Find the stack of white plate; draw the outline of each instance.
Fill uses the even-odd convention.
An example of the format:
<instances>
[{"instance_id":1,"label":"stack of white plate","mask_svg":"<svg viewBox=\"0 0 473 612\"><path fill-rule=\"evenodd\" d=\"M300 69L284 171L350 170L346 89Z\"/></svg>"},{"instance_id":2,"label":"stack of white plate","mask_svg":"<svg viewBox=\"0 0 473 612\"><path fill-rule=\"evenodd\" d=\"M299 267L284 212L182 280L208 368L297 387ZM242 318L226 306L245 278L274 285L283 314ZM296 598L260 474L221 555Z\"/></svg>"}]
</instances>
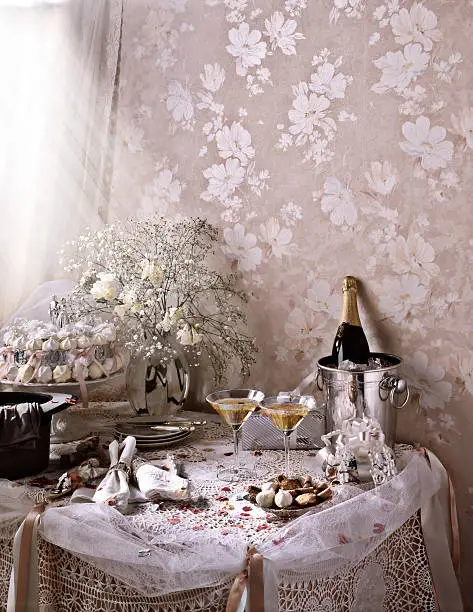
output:
<instances>
[{"instance_id":1,"label":"stack of white plate","mask_svg":"<svg viewBox=\"0 0 473 612\"><path fill-rule=\"evenodd\" d=\"M135 422L129 421L129 422L116 423L114 431L115 437L120 441L129 436L135 436L137 447L142 450L151 450L170 447L186 440L196 428L191 425L164 425L151 421L145 421Z\"/></svg>"}]
</instances>

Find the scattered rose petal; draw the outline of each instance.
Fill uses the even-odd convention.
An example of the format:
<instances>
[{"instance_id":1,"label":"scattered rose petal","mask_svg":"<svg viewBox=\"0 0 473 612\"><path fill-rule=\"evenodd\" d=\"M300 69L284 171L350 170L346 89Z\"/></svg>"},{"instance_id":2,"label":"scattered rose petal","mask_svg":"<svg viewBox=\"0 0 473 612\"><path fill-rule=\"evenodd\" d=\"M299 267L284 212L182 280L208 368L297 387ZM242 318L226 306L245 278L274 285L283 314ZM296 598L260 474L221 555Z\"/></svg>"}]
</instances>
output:
<instances>
[{"instance_id":1,"label":"scattered rose petal","mask_svg":"<svg viewBox=\"0 0 473 612\"><path fill-rule=\"evenodd\" d=\"M338 539L340 544L347 544L351 542L351 541L348 537L341 533L338 534Z\"/></svg>"},{"instance_id":2,"label":"scattered rose petal","mask_svg":"<svg viewBox=\"0 0 473 612\"><path fill-rule=\"evenodd\" d=\"M245 512L250 512L252 511L252 507L248 506L245 506L241 509Z\"/></svg>"},{"instance_id":3,"label":"scattered rose petal","mask_svg":"<svg viewBox=\"0 0 473 612\"><path fill-rule=\"evenodd\" d=\"M193 526L192 529L196 531L204 530L206 528L202 525L195 525L197 526Z\"/></svg>"},{"instance_id":4,"label":"scattered rose petal","mask_svg":"<svg viewBox=\"0 0 473 612\"><path fill-rule=\"evenodd\" d=\"M229 492L232 490L228 487L223 487L219 490L222 491Z\"/></svg>"},{"instance_id":5,"label":"scattered rose petal","mask_svg":"<svg viewBox=\"0 0 473 612\"><path fill-rule=\"evenodd\" d=\"M385 526L384 524L376 523L374 524L373 533L378 534L380 534L384 532L385 530Z\"/></svg>"},{"instance_id":6,"label":"scattered rose petal","mask_svg":"<svg viewBox=\"0 0 473 612\"><path fill-rule=\"evenodd\" d=\"M180 519L176 517L172 517L174 518L169 518L168 521L171 524L177 524L181 522L181 519Z\"/></svg>"},{"instance_id":7,"label":"scattered rose petal","mask_svg":"<svg viewBox=\"0 0 473 612\"><path fill-rule=\"evenodd\" d=\"M268 525L266 524L262 524L264 525L259 525L257 528L257 532L267 529L268 529Z\"/></svg>"}]
</instances>

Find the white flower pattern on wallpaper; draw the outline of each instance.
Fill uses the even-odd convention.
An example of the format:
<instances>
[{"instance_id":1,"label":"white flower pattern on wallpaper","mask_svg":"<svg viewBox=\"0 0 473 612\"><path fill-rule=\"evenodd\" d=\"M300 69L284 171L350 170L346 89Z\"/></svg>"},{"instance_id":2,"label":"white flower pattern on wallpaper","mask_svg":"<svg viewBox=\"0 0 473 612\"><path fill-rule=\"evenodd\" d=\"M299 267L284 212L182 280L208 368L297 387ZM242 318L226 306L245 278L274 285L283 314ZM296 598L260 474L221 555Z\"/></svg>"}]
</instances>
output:
<instances>
[{"instance_id":1,"label":"white flower pattern on wallpaper","mask_svg":"<svg viewBox=\"0 0 473 612\"><path fill-rule=\"evenodd\" d=\"M439 267L434 262L435 256L435 252L432 246L424 240L420 234L412 232L408 236L406 240L403 236L398 236L396 240L391 242L388 249L393 265L393 269L400 274L411 273L416 274L422 282L428 283L432 277L439 273Z\"/></svg>"},{"instance_id":2,"label":"white flower pattern on wallpaper","mask_svg":"<svg viewBox=\"0 0 473 612\"><path fill-rule=\"evenodd\" d=\"M287 56L296 55L296 42L305 38L301 32L297 32L297 21L293 19L287 19L281 11L276 11L264 20L264 31L257 28L251 29L249 21L260 17L263 12L259 7L250 11L247 0L225 0L225 5L228 10L226 18L229 23L239 24L237 28L231 28L228 33L229 43L226 47L227 52L235 58L236 74L242 77L246 77L246 88L250 97L263 94L265 85L274 85L269 68L263 64L264 60L278 51ZM306 7L306 0L287 0L285 8L291 17L300 16ZM263 36L269 40L262 40Z\"/></svg>"},{"instance_id":3,"label":"white flower pattern on wallpaper","mask_svg":"<svg viewBox=\"0 0 473 612\"><path fill-rule=\"evenodd\" d=\"M255 151L251 144L251 134L238 122L233 122L230 127L226 125L216 133L216 143L220 157L226 159L230 157L237 158L242 165L246 165L255 155Z\"/></svg>"},{"instance_id":4,"label":"white flower pattern on wallpaper","mask_svg":"<svg viewBox=\"0 0 473 612\"><path fill-rule=\"evenodd\" d=\"M162 0L152 10L145 10L128 31L120 99L120 158L114 192L124 188L130 213L147 214L158 209L170 214L200 214L219 219L222 231L221 249L256 298L249 306L250 321L262 347L257 363L278 358L272 371L256 364L251 383L267 389L279 384L291 389L322 355L329 353L340 309L340 281L345 272L361 277L371 307L362 318L374 348L387 351L386 337L404 360L414 394L418 393L428 429L422 441L436 449L439 444L457 445L459 428L469 421L469 402L473 394L471 344L463 328L469 320L473 291L464 285L473 261L468 195L473 190L473 104L469 91L473 65L467 28L472 13L465 4L431 0L328 1L282 0L272 3L255 0L210 0L182 3L179 9ZM264 303L264 325L255 314ZM167 155L168 160L157 168L154 161Z\"/></svg>"},{"instance_id":5,"label":"white flower pattern on wallpaper","mask_svg":"<svg viewBox=\"0 0 473 612\"><path fill-rule=\"evenodd\" d=\"M301 40L305 38L303 34L299 32L296 32L297 22L292 19L285 20L284 15L277 10L270 18L265 20L265 32L269 39L270 47L273 51L278 48L286 55L296 55L296 41Z\"/></svg>"},{"instance_id":6,"label":"white flower pattern on wallpaper","mask_svg":"<svg viewBox=\"0 0 473 612\"><path fill-rule=\"evenodd\" d=\"M292 232L289 228L280 226L278 219L274 217L270 217L266 222L260 225L260 236L262 243L266 244L269 251L269 255L281 259L283 255L287 255L291 252Z\"/></svg>"},{"instance_id":7,"label":"white flower pattern on wallpaper","mask_svg":"<svg viewBox=\"0 0 473 612\"><path fill-rule=\"evenodd\" d=\"M396 42L402 45L412 42L420 42L426 51L432 51L433 43L440 41L442 37L441 33L437 28L437 18L435 14L420 3L415 2L410 9L403 8L397 13L392 16L390 22Z\"/></svg>"},{"instance_id":8,"label":"white flower pattern on wallpaper","mask_svg":"<svg viewBox=\"0 0 473 612\"><path fill-rule=\"evenodd\" d=\"M390 195L394 189L397 181L397 171L388 160L383 161L377 161L371 162L371 172L365 172L365 177L371 191L382 196Z\"/></svg>"},{"instance_id":9,"label":"white flower pattern on wallpaper","mask_svg":"<svg viewBox=\"0 0 473 612\"><path fill-rule=\"evenodd\" d=\"M356 116L351 117L344 109L340 109L338 101L344 99L347 86L353 82L352 77L337 71L340 67L344 58L338 57L332 64L329 60L331 54L328 49L323 49L321 53L312 59L312 66L316 67L316 71L310 75L308 82L300 82L292 87L294 98L292 102L292 107L288 112L288 117L291 124L287 132L283 131L280 136L275 148L286 151L293 146L305 148L303 162L312 161L316 166L333 159L333 150L331 144L338 128L336 121L333 116L338 109L337 120L342 123L349 117L356 121ZM283 130L285 126L281 124Z\"/></svg>"},{"instance_id":10,"label":"white flower pattern on wallpaper","mask_svg":"<svg viewBox=\"0 0 473 612\"><path fill-rule=\"evenodd\" d=\"M173 131L178 126L184 129L192 130L194 126L194 106L191 93L190 93L189 89L177 81L170 81L168 88L168 94L166 100L166 104L167 110L171 112L172 118L174 122Z\"/></svg>"},{"instance_id":11,"label":"white flower pattern on wallpaper","mask_svg":"<svg viewBox=\"0 0 473 612\"><path fill-rule=\"evenodd\" d=\"M411 385L420 392L419 403L423 408L432 409L443 409L448 401L451 399L452 391L452 384L445 380L445 370L441 365L433 364L429 364L429 359L426 353L420 350L414 352L412 356L405 357L406 365L409 365L407 376Z\"/></svg>"},{"instance_id":12,"label":"white flower pattern on wallpaper","mask_svg":"<svg viewBox=\"0 0 473 612\"><path fill-rule=\"evenodd\" d=\"M337 23L341 14L344 14L346 17L360 19L366 7L366 2L363 0L333 0L333 6L330 12L329 19L329 23Z\"/></svg>"},{"instance_id":13,"label":"white flower pattern on wallpaper","mask_svg":"<svg viewBox=\"0 0 473 612\"><path fill-rule=\"evenodd\" d=\"M385 278L382 283L379 298L380 309L388 315L394 322L402 327L408 327L413 320L417 326L421 324L416 322L414 316L420 312L420 308L425 302L428 291L426 286L420 283L419 277L414 274L403 274L402 276L396 277Z\"/></svg>"},{"instance_id":14,"label":"white flower pattern on wallpaper","mask_svg":"<svg viewBox=\"0 0 473 612\"><path fill-rule=\"evenodd\" d=\"M246 233L244 226L238 223L232 228L226 228L224 231L224 242L222 249L229 259L236 262L238 270L243 271L249 271L254 270L260 265L262 257L262 250L257 246L257 239L255 235L251 233Z\"/></svg>"},{"instance_id":15,"label":"white flower pattern on wallpaper","mask_svg":"<svg viewBox=\"0 0 473 612\"><path fill-rule=\"evenodd\" d=\"M240 164L238 159L232 158L227 160L224 164L215 164L205 170L203 174L209 181L207 189L207 194L216 198L223 202L228 198L243 181L245 174L245 170Z\"/></svg>"},{"instance_id":16,"label":"white flower pattern on wallpaper","mask_svg":"<svg viewBox=\"0 0 473 612\"><path fill-rule=\"evenodd\" d=\"M169 205L174 205L180 203L181 194L186 185L176 177L178 172L178 168L177 164L173 169L169 168L169 160L165 158L156 165L156 175L152 181L144 186L142 195L137 213L138 217L143 218L156 213L165 214L169 212Z\"/></svg>"},{"instance_id":17,"label":"white flower pattern on wallpaper","mask_svg":"<svg viewBox=\"0 0 473 612\"><path fill-rule=\"evenodd\" d=\"M262 36L261 31L256 29L250 31L250 25L246 22L241 24L238 28L232 28L229 32L228 36L230 43L226 48L229 53L236 58L236 73L240 76L246 76L249 68L260 65L262 60L266 55L266 43L260 40Z\"/></svg>"},{"instance_id":18,"label":"white flower pattern on wallpaper","mask_svg":"<svg viewBox=\"0 0 473 612\"><path fill-rule=\"evenodd\" d=\"M357 219L357 210L355 204L354 195L351 189L341 183L341 181L335 177L328 177L324 184L324 193L321 199L321 208L323 212L330 213L330 218L333 224L337 226L353 226Z\"/></svg>"},{"instance_id":19,"label":"white flower pattern on wallpaper","mask_svg":"<svg viewBox=\"0 0 473 612\"><path fill-rule=\"evenodd\" d=\"M465 147L473 149L473 106L465 107L460 111L458 116L452 112L451 117L451 122L453 127L452 132L465 140Z\"/></svg>"},{"instance_id":20,"label":"white flower pattern on wallpaper","mask_svg":"<svg viewBox=\"0 0 473 612\"><path fill-rule=\"evenodd\" d=\"M402 127L402 132L406 140L400 143L401 148L411 156L420 158L420 165L426 170L432 170L440 168L445 168L453 155L453 142L445 140L446 134L446 129L441 126L430 126L430 121L425 115L417 118L416 123L408 122L404 123Z\"/></svg>"},{"instance_id":21,"label":"white flower pattern on wallpaper","mask_svg":"<svg viewBox=\"0 0 473 612\"><path fill-rule=\"evenodd\" d=\"M382 71L381 80L371 88L377 93L385 93L387 90L392 89L399 93L403 92L409 85L425 72L427 68L429 60L429 55L423 50L421 44L407 44L402 51L393 52L389 51L383 56L374 61L374 65Z\"/></svg>"}]
</instances>

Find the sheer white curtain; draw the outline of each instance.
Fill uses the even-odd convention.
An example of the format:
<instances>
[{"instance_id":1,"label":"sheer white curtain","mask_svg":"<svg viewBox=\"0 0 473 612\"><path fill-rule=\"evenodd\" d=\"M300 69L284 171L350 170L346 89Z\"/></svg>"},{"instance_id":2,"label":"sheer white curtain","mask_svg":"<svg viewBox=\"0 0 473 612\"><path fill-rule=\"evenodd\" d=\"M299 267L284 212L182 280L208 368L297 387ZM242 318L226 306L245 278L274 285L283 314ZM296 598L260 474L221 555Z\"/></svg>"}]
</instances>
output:
<instances>
[{"instance_id":1,"label":"sheer white curtain","mask_svg":"<svg viewBox=\"0 0 473 612\"><path fill-rule=\"evenodd\" d=\"M57 251L65 240L73 238L84 226L98 226L106 220L108 212L108 193L113 151L114 106L116 102L121 26L122 0L0 0L0 322L5 321L18 305L41 283L64 275L59 266Z\"/></svg>"}]
</instances>

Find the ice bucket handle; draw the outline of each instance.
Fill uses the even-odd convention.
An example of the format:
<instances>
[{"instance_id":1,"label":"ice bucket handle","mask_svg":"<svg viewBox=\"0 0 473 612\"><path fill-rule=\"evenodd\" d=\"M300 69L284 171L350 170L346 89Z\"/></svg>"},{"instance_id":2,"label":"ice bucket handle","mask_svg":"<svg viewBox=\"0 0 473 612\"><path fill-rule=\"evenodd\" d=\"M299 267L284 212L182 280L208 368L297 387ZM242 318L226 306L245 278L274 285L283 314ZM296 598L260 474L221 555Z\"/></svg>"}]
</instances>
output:
<instances>
[{"instance_id":1,"label":"ice bucket handle","mask_svg":"<svg viewBox=\"0 0 473 612\"><path fill-rule=\"evenodd\" d=\"M403 378L390 375L386 375L379 383L379 396L382 401L385 401L389 397L391 405L397 409L403 408L408 402L410 395L409 387L405 379ZM405 396L403 400L399 401L403 393Z\"/></svg>"}]
</instances>

